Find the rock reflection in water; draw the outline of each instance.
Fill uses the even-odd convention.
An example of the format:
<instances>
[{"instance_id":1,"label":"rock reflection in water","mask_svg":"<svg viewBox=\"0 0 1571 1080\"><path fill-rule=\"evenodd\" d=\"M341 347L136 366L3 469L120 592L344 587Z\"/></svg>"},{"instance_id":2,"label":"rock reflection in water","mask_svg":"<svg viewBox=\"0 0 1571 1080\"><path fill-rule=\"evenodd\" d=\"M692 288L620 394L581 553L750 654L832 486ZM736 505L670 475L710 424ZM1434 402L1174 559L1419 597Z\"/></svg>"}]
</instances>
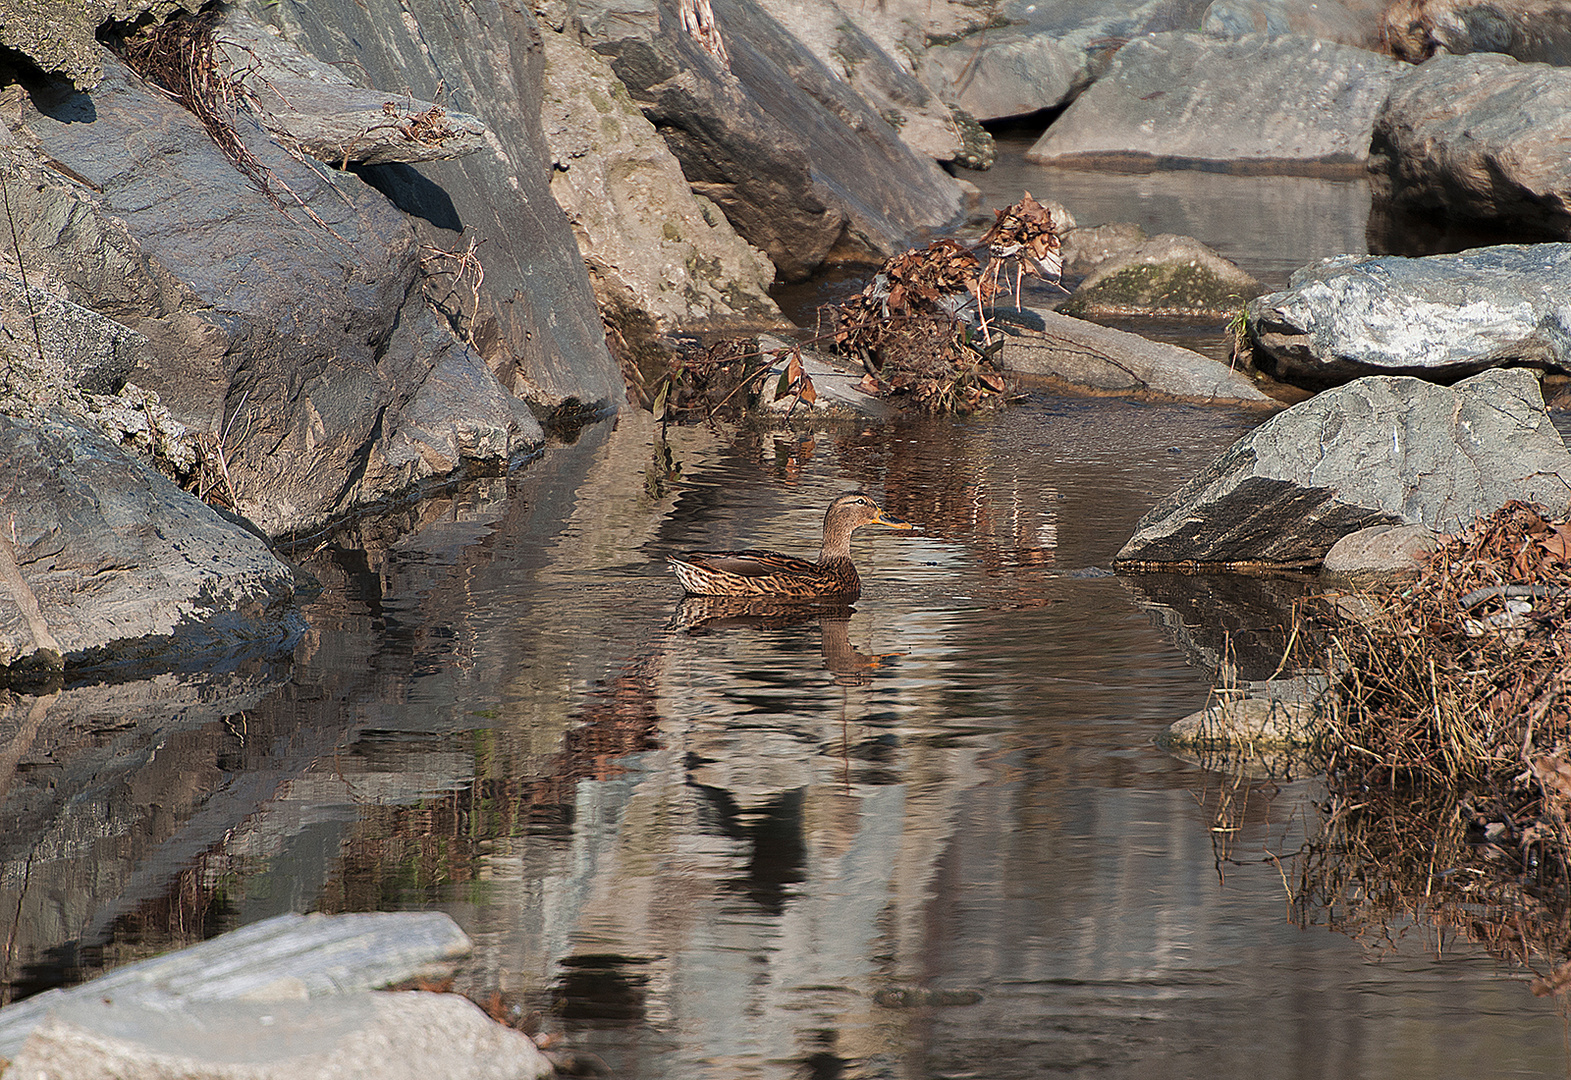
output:
<instances>
[{"instance_id":1,"label":"rock reflection in water","mask_svg":"<svg viewBox=\"0 0 1571 1080\"><path fill-rule=\"evenodd\" d=\"M1176 646L1216 684L1229 685L1265 679L1290 671L1295 658L1287 655L1295 627L1302 623L1297 611L1298 603L1319 589L1314 575L1152 572L1119 575L1137 605L1149 612L1153 620L1167 632Z\"/></svg>"},{"instance_id":2,"label":"rock reflection in water","mask_svg":"<svg viewBox=\"0 0 1571 1080\"><path fill-rule=\"evenodd\" d=\"M146 928L153 947L186 944L228 928L233 913L208 889L189 890L215 846L270 793L269 783L302 769L325 748L308 729L282 731L255 710L285 681L287 669L257 664L249 671L172 675L123 683L74 686L35 698L0 692L0 911L5 911L5 957L0 973L0 999L7 1000L60 983L100 964L117 931Z\"/></svg>"}]
</instances>

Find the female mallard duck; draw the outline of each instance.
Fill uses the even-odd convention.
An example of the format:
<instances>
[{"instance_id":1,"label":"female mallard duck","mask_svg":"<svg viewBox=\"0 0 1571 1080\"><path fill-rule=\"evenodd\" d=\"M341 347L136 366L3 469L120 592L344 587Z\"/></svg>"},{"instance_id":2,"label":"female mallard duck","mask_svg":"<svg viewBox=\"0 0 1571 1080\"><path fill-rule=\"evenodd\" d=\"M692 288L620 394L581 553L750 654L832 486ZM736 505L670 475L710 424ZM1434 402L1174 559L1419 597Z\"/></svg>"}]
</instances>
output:
<instances>
[{"instance_id":1,"label":"female mallard duck","mask_svg":"<svg viewBox=\"0 0 1571 1080\"><path fill-rule=\"evenodd\" d=\"M771 551L695 552L669 557L673 568L688 594L710 596L800 598L832 598L847 603L853 602L860 596L860 582L850 556L851 532L866 524L880 524L898 529L911 529L912 523L884 514L868 496L859 492L841 496L832 502L825 513L822 545L817 563Z\"/></svg>"}]
</instances>

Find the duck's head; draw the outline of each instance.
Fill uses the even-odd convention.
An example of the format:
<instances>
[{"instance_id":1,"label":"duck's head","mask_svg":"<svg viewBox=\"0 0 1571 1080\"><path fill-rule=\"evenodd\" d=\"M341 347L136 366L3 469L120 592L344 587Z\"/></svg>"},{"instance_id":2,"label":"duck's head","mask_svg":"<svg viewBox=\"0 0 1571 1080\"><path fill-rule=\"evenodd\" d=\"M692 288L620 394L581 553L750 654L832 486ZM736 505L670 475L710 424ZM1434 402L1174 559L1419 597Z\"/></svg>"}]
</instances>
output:
<instances>
[{"instance_id":1,"label":"duck's head","mask_svg":"<svg viewBox=\"0 0 1571 1080\"><path fill-rule=\"evenodd\" d=\"M839 497L832 502L826 511L825 520L826 531L833 525L839 525L849 532L864 525L879 524L898 529L909 529L913 527L912 523L889 515L882 511L870 497L860 492L853 492Z\"/></svg>"}]
</instances>

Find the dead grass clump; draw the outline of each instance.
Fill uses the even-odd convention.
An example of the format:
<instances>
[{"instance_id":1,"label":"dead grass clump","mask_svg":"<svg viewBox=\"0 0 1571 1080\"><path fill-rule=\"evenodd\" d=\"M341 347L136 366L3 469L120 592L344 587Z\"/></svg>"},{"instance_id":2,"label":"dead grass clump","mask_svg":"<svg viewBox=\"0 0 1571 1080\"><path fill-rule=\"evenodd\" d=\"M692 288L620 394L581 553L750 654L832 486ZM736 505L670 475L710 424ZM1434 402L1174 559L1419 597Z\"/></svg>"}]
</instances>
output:
<instances>
[{"instance_id":1,"label":"dead grass clump","mask_svg":"<svg viewBox=\"0 0 1571 1080\"><path fill-rule=\"evenodd\" d=\"M1374 600L1373 616L1335 620L1330 633L1331 663L1341 674L1342 695L1333 722L1339 748L1334 766L1373 782L1494 783L1523 771L1545 756L1571 752L1571 673L1565 664L1571 648L1571 526L1547 519L1541 509L1515 500L1433 551L1417 583L1405 591Z\"/></svg>"},{"instance_id":2,"label":"dead grass clump","mask_svg":"<svg viewBox=\"0 0 1571 1080\"><path fill-rule=\"evenodd\" d=\"M1006 389L1005 379L991 359L998 346L978 337L961 314L974 304L985 303L998 287L982 279L980 266L967 247L947 238L889 259L863 291L833 308L833 341L838 351L863 363L879 393L897 404L908 404L936 412L968 412L999 400Z\"/></svg>"},{"instance_id":3,"label":"dead grass clump","mask_svg":"<svg viewBox=\"0 0 1571 1080\"><path fill-rule=\"evenodd\" d=\"M282 191L312 222L343 244L349 243L286 182L247 147L236 126L241 108L254 109L255 101L245 82L259 66L248 49L217 39L218 12L210 11L194 16L172 18L166 22L142 28L124 40L120 52L129 67L151 85L160 88L191 113L202 125L217 148L286 218L293 219L278 192ZM318 174L330 190L338 190L297 151L289 151L296 160Z\"/></svg>"},{"instance_id":4,"label":"dead grass clump","mask_svg":"<svg viewBox=\"0 0 1571 1080\"><path fill-rule=\"evenodd\" d=\"M1336 912L1342 929L1360 935L1421 914L1443 932L1454 931L1540 973L1534 992L1559 993L1571 984L1571 829L1571 667L1571 526L1535 506L1513 501L1434 550L1416 583L1393 595L1364 597L1372 609L1357 616L1332 614L1326 632L1328 669L1335 673L1324 833L1307 849L1295 898L1307 918L1315 907Z\"/></svg>"}]
</instances>

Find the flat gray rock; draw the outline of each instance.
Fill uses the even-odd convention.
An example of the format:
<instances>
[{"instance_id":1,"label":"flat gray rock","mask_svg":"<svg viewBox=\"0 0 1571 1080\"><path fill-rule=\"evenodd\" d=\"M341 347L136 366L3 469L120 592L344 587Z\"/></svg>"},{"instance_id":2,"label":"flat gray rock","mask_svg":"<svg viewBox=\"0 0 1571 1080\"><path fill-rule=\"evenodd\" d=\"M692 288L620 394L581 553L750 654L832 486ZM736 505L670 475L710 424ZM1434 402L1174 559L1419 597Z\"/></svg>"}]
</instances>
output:
<instances>
[{"instance_id":1,"label":"flat gray rock","mask_svg":"<svg viewBox=\"0 0 1571 1080\"><path fill-rule=\"evenodd\" d=\"M0 416L0 504L6 508L6 534L0 538L0 665L50 661L51 654L74 666L134 660L175 651L185 658L240 646L281 648L304 628L294 607L294 575L261 540L97 434L62 421L29 422Z\"/></svg>"},{"instance_id":2,"label":"flat gray rock","mask_svg":"<svg viewBox=\"0 0 1571 1080\"><path fill-rule=\"evenodd\" d=\"M771 336L760 336L759 348L766 352L778 351L782 354L773 358L769 374L764 378L758 404L776 415L812 416L883 420L892 415L893 409L884 401L857 388L864 373L808 349L800 351L802 368L812 382L817 397L810 403L801 402L794 394L775 397L780 375L789 364L789 351L795 343Z\"/></svg>"},{"instance_id":3,"label":"flat gray rock","mask_svg":"<svg viewBox=\"0 0 1571 1080\"><path fill-rule=\"evenodd\" d=\"M1511 499L1538 502L1557 515L1571 506L1571 456L1543 406L1536 377L1524 369L1491 370L1447 388L1410 377L1370 376L1321 394L1273 417L1235 444L1213 464L1144 515L1114 561L1127 567L1175 563L1317 565L1340 537L1375 524L1420 523L1437 532L1453 532Z\"/></svg>"},{"instance_id":4,"label":"flat gray rock","mask_svg":"<svg viewBox=\"0 0 1571 1080\"><path fill-rule=\"evenodd\" d=\"M1251 35L1227 42L1198 33L1152 34L1129 42L1114 57L1110 68L1053 123L1025 156L1033 163L1096 167L1114 165L1142 168L1212 162L1233 170L1362 175L1377 110L1404 67L1395 61L1364 50L1303 37Z\"/></svg>"},{"instance_id":5,"label":"flat gray rock","mask_svg":"<svg viewBox=\"0 0 1571 1080\"><path fill-rule=\"evenodd\" d=\"M1033 309L1029 314L1041 318L1044 329L1010 332L997 359L1010 376L1042 381L1091 393L1157 397L1194 402L1279 407L1280 403L1263 392L1248 377L1222 363L1180 347L1049 311Z\"/></svg>"},{"instance_id":6,"label":"flat gray rock","mask_svg":"<svg viewBox=\"0 0 1571 1080\"><path fill-rule=\"evenodd\" d=\"M1571 136L1571 70L1536 63L1525 64L1496 53L1462 56L1437 55L1396 82L1373 124L1370 181L1375 207L1493 225L1519 234L1571 239L1571 156L1564 151Z\"/></svg>"},{"instance_id":7,"label":"flat gray rock","mask_svg":"<svg viewBox=\"0 0 1571 1080\"><path fill-rule=\"evenodd\" d=\"M1497 365L1514 364L1563 371L1571 367L1571 244L1504 245L1418 259L1393 256L1339 256L1295 272L1287 290L1259 297L1247 304L1246 317L1259 368L1280 381L1319 390L1369 373L1413 374L1447 381Z\"/></svg>"}]
</instances>

